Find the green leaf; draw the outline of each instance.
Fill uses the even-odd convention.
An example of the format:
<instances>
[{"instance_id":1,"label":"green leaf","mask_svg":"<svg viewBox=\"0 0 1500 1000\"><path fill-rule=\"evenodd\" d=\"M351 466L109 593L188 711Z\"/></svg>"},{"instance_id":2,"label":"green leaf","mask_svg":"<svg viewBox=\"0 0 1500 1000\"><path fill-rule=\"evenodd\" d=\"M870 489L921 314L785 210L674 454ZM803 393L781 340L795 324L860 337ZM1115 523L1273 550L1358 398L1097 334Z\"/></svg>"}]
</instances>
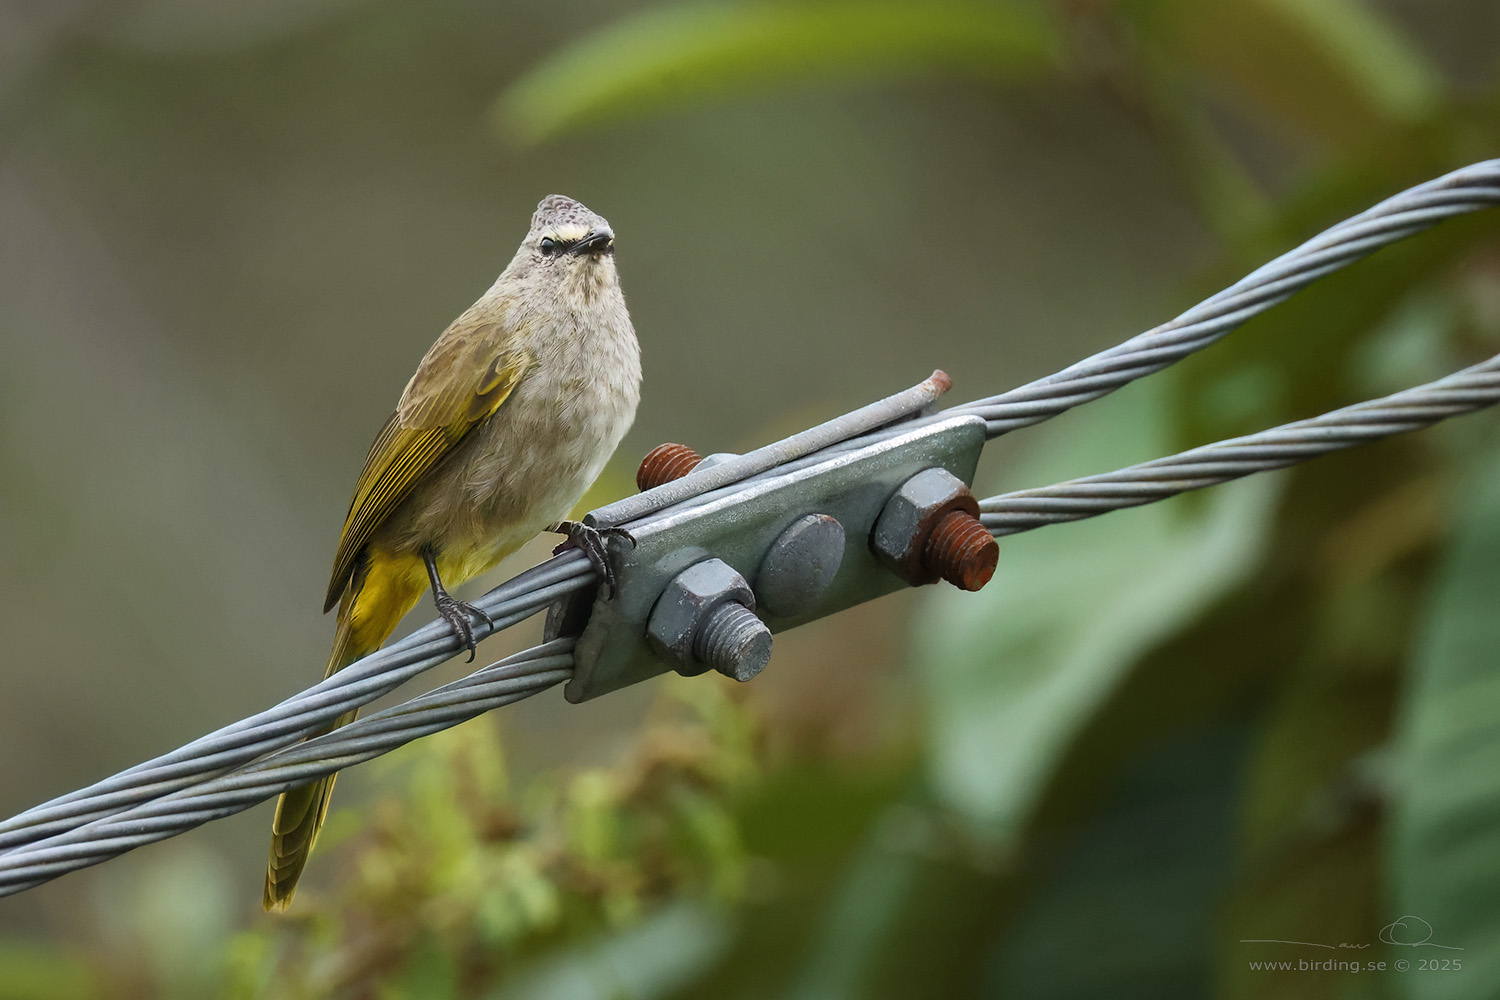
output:
<instances>
[{"instance_id":1,"label":"green leaf","mask_svg":"<svg viewBox=\"0 0 1500 1000\"><path fill-rule=\"evenodd\" d=\"M1121 787L1065 837L1058 839L1038 891L1006 926L991 955L988 997L1108 997L1112 999L1209 996L1210 958L1219 942L1214 931L1214 912L1233 860L1235 796L1247 742L1246 727L1213 720L1159 744L1124 768Z\"/></svg>"},{"instance_id":2,"label":"green leaf","mask_svg":"<svg viewBox=\"0 0 1500 1000\"><path fill-rule=\"evenodd\" d=\"M104 995L94 971L83 953L0 939L0 1000L79 1000Z\"/></svg>"},{"instance_id":3,"label":"green leaf","mask_svg":"<svg viewBox=\"0 0 1500 1000\"><path fill-rule=\"evenodd\" d=\"M1388 131L1422 122L1443 106L1443 80L1393 24L1362 0L1254 0L1231 4L1208 4L1185 0L1169 7L1170 15L1153 14L1181 49L1178 55L1195 64L1200 72L1272 114L1277 122L1293 122L1318 139L1361 150Z\"/></svg>"},{"instance_id":4,"label":"green leaf","mask_svg":"<svg viewBox=\"0 0 1500 1000\"><path fill-rule=\"evenodd\" d=\"M1302 601L1322 608L1322 628L1310 627L1291 663L1265 672L1277 688L1269 706L1256 713L1255 749L1240 771L1244 784L1238 811L1239 872L1231 890L1220 894L1221 931L1217 949L1220 995L1237 1000L1317 996L1327 977L1348 973L1267 972L1257 963L1317 959L1389 961L1395 958L1380 941L1380 928L1394 918L1382 893L1380 803L1388 781L1385 755L1375 750L1386 737L1394 699L1395 643L1374 650L1363 645L1382 631L1385 621L1341 640L1329 621L1342 616L1337 606L1353 602L1377 610L1383 602L1371 597L1386 589L1378 577L1361 586L1344 579L1324 592L1302 593ZM1276 632L1276 618L1267 616L1267 632ZM1406 616L1395 612L1387 617L1400 623ZM1337 944L1362 946L1338 951ZM1292 988L1300 977L1303 993Z\"/></svg>"},{"instance_id":5,"label":"green leaf","mask_svg":"<svg viewBox=\"0 0 1500 1000\"><path fill-rule=\"evenodd\" d=\"M885 994L872 979L882 956L892 946L893 932L912 901L915 887L923 876L927 861L911 851L892 850L881 824L875 824L865 842L850 860L811 943L807 959L784 994L786 1000L848 1000ZM901 812L894 806L884 817L886 827Z\"/></svg>"},{"instance_id":6,"label":"green leaf","mask_svg":"<svg viewBox=\"0 0 1500 1000\"><path fill-rule=\"evenodd\" d=\"M515 981L485 995L496 1000L609 1000L623 996L642 1000L679 994L714 965L729 945L733 928L728 916L717 908L679 901L663 908L639 925L575 945L521 970Z\"/></svg>"},{"instance_id":7,"label":"green leaf","mask_svg":"<svg viewBox=\"0 0 1500 1000\"><path fill-rule=\"evenodd\" d=\"M708 3L650 8L559 50L516 81L500 99L496 112L504 129L528 144L585 124L706 98L823 78L879 78L925 71L938 71L1000 82L1038 72L1054 64L1059 43L1052 28L1033 7L1012 3L939 2L922 4L885 0L858 2L785 3Z\"/></svg>"},{"instance_id":8,"label":"green leaf","mask_svg":"<svg viewBox=\"0 0 1500 1000\"><path fill-rule=\"evenodd\" d=\"M1392 121L1414 122L1433 112L1441 103L1442 82L1437 72L1390 22L1361 0L1262 0L1260 5L1267 14L1281 18L1286 28L1306 39L1306 44L1322 52L1330 65L1376 108Z\"/></svg>"},{"instance_id":9,"label":"green leaf","mask_svg":"<svg viewBox=\"0 0 1500 1000\"><path fill-rule=\"evenodd\" d=\"M1146 653L1190 624L1254 568L1278 491L1276 480L1258 477L1202 494L1003 539L999 571L987 589L976 595L934 591L914 658L924 673L930 705L932 780L940 796L1002 841L1017 837L1067 749ZM1037 485L1137 461L1171 450L1159 378L1148 393L1129 389L1072 415L1043 437L1020 478Z\"/></svg>"},{"instance_id":10,"label":"green leaf","mask_svg":"<svg viewBox=\"0 0 1500 1000\"><path fill-rule=\"evenodd\" d=\"M1389 861L1397 913L1416 916L1431 925L1433 942L1465 949L1460 952L1427 947L1409 949L1414 970L1419 958L1461 958L1463 970L1408 975L1400 980L1408 997L1437 998L1489 995L1500 978L1500 782L1500 457L1498 453L1482 464L1438 576L1423 633L1415 654L1408 700L1398 728L1397 752L1398 784Z\"/></svg>"}]
</instances>

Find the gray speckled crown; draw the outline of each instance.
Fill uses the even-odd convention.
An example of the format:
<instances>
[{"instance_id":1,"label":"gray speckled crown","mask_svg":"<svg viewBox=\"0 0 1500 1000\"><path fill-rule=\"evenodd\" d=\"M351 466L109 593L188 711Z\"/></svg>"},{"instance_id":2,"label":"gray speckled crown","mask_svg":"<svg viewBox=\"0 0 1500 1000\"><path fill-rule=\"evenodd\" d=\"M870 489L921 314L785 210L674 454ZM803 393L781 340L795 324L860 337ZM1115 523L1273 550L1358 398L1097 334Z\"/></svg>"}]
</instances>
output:
<instances>
[{"instance_id":1,"label":"gray speckled crown","mask_svg":"<svg viewBox=\"0 0 1500 1000\"><path fill-rule=\"evenodd\" d=\"M531 229L537 230L547 226L555 227L570 224L580 225L586 229L591 229L602 223L607 226L607 222L579 202L563 195L553 194L544 198L538 205L531 222Z\"/></svg>"}]
</instances>

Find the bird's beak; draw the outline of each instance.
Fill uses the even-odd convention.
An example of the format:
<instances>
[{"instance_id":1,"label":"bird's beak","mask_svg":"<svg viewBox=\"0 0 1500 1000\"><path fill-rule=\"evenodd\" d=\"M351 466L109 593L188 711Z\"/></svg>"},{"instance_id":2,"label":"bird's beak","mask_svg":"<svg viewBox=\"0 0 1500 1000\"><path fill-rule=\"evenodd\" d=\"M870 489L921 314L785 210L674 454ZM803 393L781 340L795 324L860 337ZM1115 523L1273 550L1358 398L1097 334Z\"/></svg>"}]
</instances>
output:
<instances>
[{"instance_id":1,"label":"bird's beak","mask_svg":"<svg viewBox=\"0 0 1500 1000\"><path fill-rule=\"evenodd\" d=\"M614 236L612 230L606 226L601 226L589 231L589 233L575 245L574 250L575 255L581 255L585 253L602 253L612 249Z\"/></svg>"}]
</instances>

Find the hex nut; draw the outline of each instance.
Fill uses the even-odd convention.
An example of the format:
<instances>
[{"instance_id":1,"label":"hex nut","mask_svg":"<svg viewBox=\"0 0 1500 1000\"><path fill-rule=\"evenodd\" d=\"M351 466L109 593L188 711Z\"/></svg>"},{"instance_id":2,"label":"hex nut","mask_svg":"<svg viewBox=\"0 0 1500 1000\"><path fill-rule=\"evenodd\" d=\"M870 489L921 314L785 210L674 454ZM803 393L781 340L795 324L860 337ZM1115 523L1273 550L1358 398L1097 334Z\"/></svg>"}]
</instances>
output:
<instances>
[{"instance_id":1,"label":"hex nut","mask_svg":"<svg viewBox=\"0 0 1500 1000\"><path fill-rule=\"evenodd\" d=\"M648 620L647 631L648 640L656 651L674 664L677 672L686 676L694 676L710 669L710 664L698 660L694 654L693 644L697 630L719 605L732 601L754 610L755 596L749 585L741 575L721 559L711 558L695 564L674 577L653 607Z\"/></svg>"},{"instance_id":2,"label":"hex nut","mask_svg":"<svg viewBox=\"0 0 1500 1000\"><path fill-rule=\"evenodd\" d=\"M830 514L805 514L787 527L768 549L755 576L755 589L761 606L771 614L781 617L793 617L809 611L831 584L841 565L845 547L845 532L841 523Z\"/></svg>"},{"instance_id":3,"label":"hex nut","mask_svg":"<svg viewBox=\"0 0 1500 1000\"><path fill-rule=\"evenodd\" d=\"M940 576L923 565L923 556L928 538L942 516L953 510L964 510L977 517L979 513L978 503L964 482L945 469L934 467L923 470L907 480L886 503L871 533L871 548L881 563L914 586L936 582Z\"/></svg>"}]
</instances>

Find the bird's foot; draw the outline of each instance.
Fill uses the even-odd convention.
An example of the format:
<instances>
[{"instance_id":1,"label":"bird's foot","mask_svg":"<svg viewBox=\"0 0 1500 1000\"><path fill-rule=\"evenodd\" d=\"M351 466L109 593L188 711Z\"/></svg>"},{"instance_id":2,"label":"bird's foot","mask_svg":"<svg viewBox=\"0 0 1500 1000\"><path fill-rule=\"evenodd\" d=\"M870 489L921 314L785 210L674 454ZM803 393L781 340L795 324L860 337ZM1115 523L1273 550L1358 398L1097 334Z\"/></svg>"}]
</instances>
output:
<instances>
[{"instance_id":1,"label":"bird's foot","mask_svg":"<svg viewBox=\"0 0 1500 1000\"><path fill-rule=\"evenodd\" d=\"M616 588L616 577L607 557L605 539L612 537L626 540L633 549L636 543L632 534L624 528L616 527L595 528L577 521L560 521L547 530L567 535L567 539L554 548L553 555L559 554L570 548L577 548L583 551L601 578L606 599L613 596Z\"/></svg>"},{"instance_id":2,"label":"bird's foot","mask_svg":"<svg viewBox=\"0 0 1500 1000\"><path fill-rule=\"evenodd\" d=\"M434 597L437 613L448 623L454 634L469 652L468 662L472 662L475 657L476 641L473 634L471 618L476 621L481 620L492 628L494 623L488 614L476 606L453 598L445 592Z\"/></svg>"}]
</instances>

